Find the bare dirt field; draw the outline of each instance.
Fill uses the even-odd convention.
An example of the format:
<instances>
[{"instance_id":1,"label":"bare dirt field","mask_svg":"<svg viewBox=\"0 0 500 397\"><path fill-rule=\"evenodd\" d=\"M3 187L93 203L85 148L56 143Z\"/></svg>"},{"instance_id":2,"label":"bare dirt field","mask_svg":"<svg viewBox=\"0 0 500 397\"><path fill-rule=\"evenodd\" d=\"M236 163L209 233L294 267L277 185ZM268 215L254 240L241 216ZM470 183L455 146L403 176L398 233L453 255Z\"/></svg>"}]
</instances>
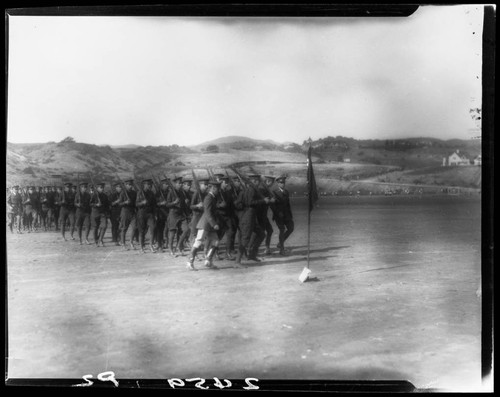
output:
<instances>
[{"instance_id":1,"label":"bare dirt field","mask_svg":"<svg viewBox=\"0 0 500 397\"><path fill-rule=\"evenodd\" d=\"M463 391L481 389L481 211L479 198L452 196L392 196L388 197L322 197L312 213L310 281L301 284L298 278L307 261L307 202L302 198L292 199L296 229L288 241L291 251L288 256L270 255L261 263L249 263L246 269L234 269L231 261L215 261L220 270L204 269L201 261L194 263L201 271L192 272L185 269L185 257L172 258L166 253L145 253L126 251L109 243L105 247L81 246L75 241L64 242L56 231L7 235L8 378L80 378L84 375L113 371L117 379L222 378L361 380L409 380L415 387ZM276 227L272 247L277 245ZM110 240L109 228L104 243Z\"/></svg>"}]
</instances>

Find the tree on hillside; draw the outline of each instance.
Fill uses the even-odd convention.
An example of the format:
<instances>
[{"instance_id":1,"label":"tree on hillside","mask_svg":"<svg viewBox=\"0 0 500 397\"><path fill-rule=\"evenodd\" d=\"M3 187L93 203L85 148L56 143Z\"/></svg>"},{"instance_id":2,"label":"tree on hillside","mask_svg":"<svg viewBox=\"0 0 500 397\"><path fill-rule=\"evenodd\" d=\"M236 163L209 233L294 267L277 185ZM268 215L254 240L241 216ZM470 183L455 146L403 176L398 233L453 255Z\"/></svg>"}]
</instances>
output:
<instances>
[{"instance_id":1,"label":"tree on hillside","mask_svg":"<svg viewBox=\"0 0 500 397\"><path fill-rule=\"evenodd\" d=\"M75 141L73 137L69 136L65 138L59 143L74 143Z\"/></svg>"},{"instance_id":2,"label":"tree on hillside","mask_svg":"<svg viewBox=\"0 0 500 397\"><path fill-rule=\"evenodd\" d=\"M219 151L219 147L216 145L210 145L204 150L208 153L218 153Z\"/></svg>"}]
</instances>

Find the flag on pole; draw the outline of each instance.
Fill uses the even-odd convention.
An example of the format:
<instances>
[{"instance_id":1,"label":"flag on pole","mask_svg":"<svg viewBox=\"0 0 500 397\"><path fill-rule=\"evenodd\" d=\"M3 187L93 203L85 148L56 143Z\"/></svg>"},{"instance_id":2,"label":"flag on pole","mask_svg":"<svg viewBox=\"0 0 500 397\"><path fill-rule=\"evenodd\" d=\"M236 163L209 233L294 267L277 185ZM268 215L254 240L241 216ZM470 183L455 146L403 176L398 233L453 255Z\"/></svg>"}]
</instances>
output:
<instances>
[{"instance_id":1,"label":"flag on pole","mask_svg":"<svg viewBox=\"0 0 500 397\"><path fill-rule=\"evenodd\" d=\"M308 195L308 221L307 244L307 262L306 266L303 270L299 277L299 281L304 282L308 280L312 270L309 269L310 261L310 230L311 212L315 204L319 198L312 163L312 153L311 140L309 140L309 144L307 162L307 173Z\"/></svg>"},{"instance_id":2,"label":"flag on pole","mask_svg":"<svg viewBox=\"0 0 500 397\"><path fill-rule=\"evenodd\" d=\"M307 163L308 167L307 172L308 196L309 200L309 213L312 211L314 204L318 201L319 197L313 169L312 162L312 151L311 142L309 142L308 156Z\"/></svg>"}]
</instances>

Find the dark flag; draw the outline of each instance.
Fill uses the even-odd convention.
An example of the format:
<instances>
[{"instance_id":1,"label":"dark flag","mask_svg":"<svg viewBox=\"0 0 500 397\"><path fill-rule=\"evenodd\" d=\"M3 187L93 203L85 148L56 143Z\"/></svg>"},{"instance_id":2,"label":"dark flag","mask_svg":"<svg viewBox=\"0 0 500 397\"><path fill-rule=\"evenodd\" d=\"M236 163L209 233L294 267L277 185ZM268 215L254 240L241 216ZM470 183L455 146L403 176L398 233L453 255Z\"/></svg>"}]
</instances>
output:
<instances>
[{"instance_id":1,"label":"dark flag","mask_svg":"<svg viewBox=\"0 0 500 397\"><path fill-rule=\"evenodd\" d=\"M309 268L310 264L310 234L311 212L315 204L319 198L315 179L312 164L312 156L311 140L309 140L309 144L307 164L307 173L308 195L308 201L309 205L308 218L307 245L307 262L306 266L299 277L299 281L303 282L307 281L311 272Z\"/></svg>"},{"instance_id":2,"label":"dark flag","mask_svg":"<svg viewBox=\"0 0 500 397\"><path fill-rule=\"evenodd\" d=\"M309 144L307 164L308 165L307 174L308 193L309 203L309 212L311 212L315 203L318 201L319 197L313 169L311 156L312 154L312 149L311 144Z\"/></svg>"}]
</instances>

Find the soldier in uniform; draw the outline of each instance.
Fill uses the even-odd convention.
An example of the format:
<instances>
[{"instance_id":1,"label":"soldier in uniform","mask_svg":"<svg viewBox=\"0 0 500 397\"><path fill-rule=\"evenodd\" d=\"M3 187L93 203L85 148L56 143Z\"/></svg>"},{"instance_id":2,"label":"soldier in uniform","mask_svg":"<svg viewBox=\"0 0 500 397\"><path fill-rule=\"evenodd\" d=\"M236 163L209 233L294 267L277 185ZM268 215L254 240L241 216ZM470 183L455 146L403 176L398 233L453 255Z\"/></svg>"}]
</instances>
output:
<instances>
[{"instance_id":1,"label":"soldier in uniform","mask_svg":"<svg viewBox=\"0 0 500 397\"><path fill-rule=\"evenodd\" d=\"M47 186L47 192L45 196L45 207L47 208L46 223L46 229L51 230L54 217L55 196L55 192L53 190L52 186Z\"/></svg>"},{"instance_id":2,"label":"soldier in uniform","mask_svg":"<svg viewBox=\"0 0 500 397\"><path fill-rule=\"evenodd\" d=\"M136 228L136 206L137 192L132 189L134 180L124 180L125 188L121 194L119 203L118 204L121 208L120 219L121 241L124 250L128 250L126 243L127 231L130 230L130 248L135 249L133 242L134 233Z\"/></svg>"},{"instance_id":3,"label":"soldier in uniform","mask_svg":"<svg viewBox=\"0 0 500 397\"><path fill-rule=\"evenodd\" d=\"M244 210L240 220L240 229L241 237L235 267L241 267L241 260L243 255L247 254L248 259L259 262L261 261L257 256L257 252L260 245L265 238L265 234L257 220L257 214L258 208L275 200L261 195L258 190L258 186L260 182L260 175L256 174L249 175L251 183L242 193L239 197L237 205Z\"/></svg>"},{"instance_id":4,"label":"soldier in uniform","mask_svg":"<svg viewBox=\"0 0 500 397\"><path fill-rule=\"evenodd\" d=\"M107 219L109 216L109 200L108 196L104 192L105 183L96 183L94 194L91 195L90 202L90 206L92 207L91 214L91 226L93 230L94 241L97 248L100 246L104 247L104 243L103 240L105 232L107 228Z\"/></svg>"},{"instance_id":5,"label":"soldier in uniform","mask_svg":"<svg viewBox=\"0 0 500 397\"><path fill-rule=\"evenodd\" d=\"M270 245L273 232L273 228L270 221L269 222L268 211L269 207L273 208L273 204L268 204L262 207L262 213L259 218L261 220L262 226L265 231L266 235L265 240L265 254L270 255L271 253ZM275 177L271 176L265 176L265 179L263 183L267 185L260 190L262 195L271 198L273 197L272 188L275 181Z\"/></svg>"},{"instance_id":6,"label":"soldier in uniform","mask_svg":"<svg viewBox=\"0 0 500 397\"><path fill-rule=\"evenodd\" d=\"M204 179L198 180L199 190L192 195L191 201L190 208L192 212L192 216L190 225L191 231L191 235L194 241L196 239L197 231L197 225L203 213L203 201L207 193L207 186L208 180Z\"/></svg>"},{"instance_id":7,"label":"soldier in uniform","mask_svg":"<svg viewBox=\"0 0 500 397\"><path fill-rule=\"evenodd\" d=\"M294 223L291 208L289 194L288 190L285 188L286 178L285 176L281 176L276 179L277 186L273 191L275 199L273 218L277 225L279 230L279 240L278 247L280 251L280 255L285 255L285 242L294 230Z\"/></svg>"},{"instance_id":8,"label":"soldier in uniform","mask_svg":"<svg viewBox=\"0 0 500 397\"><path fill-rule=\"evenodd\" d=\"M41 194L40 195L40 215L41 225L44 229L44 231L48 231L48 213L49 211L48 202L49 186L44 186Z\"/></svg>"},{"instance_id":9,"label":"soldier in uniform","mask_svg":"<svg viewBox=\"0 0 500 397\"><path fill-rule=\"evenodd\" d=\"M69 224L71 236L71 239L74 240L75 222L75 212L76 212L74 204L75 199L75 195L71 189L72 183L64 183L64 189L62 190L60 203L61 207L60 213L61 223L61 229L63 240L67 241L65 236L66 228L66 223L69 219Z\"/></svg>"},{"instance_id":10,"label":"soldier in uniform","mask_svg":"<svg viewBox=\"0 0 500 397\"><path fill-rule=\"evenodd\" d=\"M169 251L172 256L177 256L176 252L178 248L184 248L179 246L179 240L176 247L173 246L174 238L183 233L188 226L187 223L187 208L189 204L185 201L187 199L182 190L182 177L176 177L173 181L173 185L174 189L169 191L167 197L167 202L166 206L169 210L168 222L167 222L169 233L168 237Z\"/></svg>"},{"instance_id":11,"label":"soldier in uniform","mask_svg":"<svg viewBox=\"0 0 500 397\"><path fill-rule=\"evenodd\" d=\"M29 233L35 229L34 223L38 214L37 210L38 206L38 197L35 191L35 186L27 186L27 193L23 202L24 208L24 219L25 229Z\"/></svg>"},{"instance_id":12,"label":"soldier in uniform","mask_svg":"<svg viewBox=\"0 0 500 397\"><path fill-rule=\"evenodd\" d=\"M152 245L153 239L153 233L155 229L155 221L156 199L154 192L152 190L152 179L147 179L142 181L143 186L142 191L138 193L136 201L136 207L138 208L136 217L139 231L139 239L142 252L145 253L145 241L146 231L148 234L149 248L154 253L156 252Z\"/></svg>"},{"instance_id":13,"label":"soldier in uniform","mask_svg":"<svg viewBox=\"0 0 500 397\"><path fill-rule=\"evenodd\" d=\"M116 245L120 245L120 219L121 207L119 206L121 191L122 193L122 187L120 182L118 182L113 184L114 191L110 194L109 199L111 208L110 211L110 217L111 227L112 241Z\"/></svg>"},{"instance_id":14,"label":"soldier in uniform","mask_svg":"<svg viewBox=\"0 0 500 397\"><path fill-rule=\"evenodd\" d=\"M177 247L180 254L183 255L184 253L185 246L189 244L189 239L191 230L190 225L192 217L192 212L190 208L192 197L191 189L192 185L192 179L188 177L183 177L182 182L182 190L181 190L185 204L185 220L181 223L181 227L177 230L180 235L178 235L178 242Z\"/></svg>"},{"instance_id":15,"label":"soldier in uniform","mask_svg":"<svg viewBox=\"0 0 500 397\"><path fill-rule=\"evenodd\" d=\"M60 217L61 209L62 193L62 189L60 186L56 186L54 192L54 209L53 213L54 217L55 230L58 231L60 230Z\"/></svg>"},{"instance_id":16,"label":"soldier in uniform","mask_svg":"<svg viewBox=\"0 0 500 397\"><path fill-rule=\"evenodd\" d=\"M217 231L219 230L220 220L218 219L216 207L218 191L220 186L220 182L214 181L210 181L208 185L209 192L205 197L203 202L204 212L197 225L198 230L196 239L191 250L189 260L185 266L190 270L196 270L194 266L194 261L198 251L203 243L206 241L206 245L211 247L210 248L206 256L205 265L206 267L216 269L217 267L213 265L212 260L219 243Z\"/></svg>"},{"instance_id":17,"label":"soldier in uniform","mask_svg":"<svg viewBox=\"0 0 500 397\"><path fill-rule=\"evenodd\" d=\"M10 216L10 221L8 225L10 229L11 233L13 233L14 224L16 223L17 233L22 234L21 227L21 220L23 212L23 200L22 196L19 191L19 187L20 186L16 185L12 187L12 192L9 196L7 200L8 204L8 213Z\"/></svg>"},{"instance_id":18,"label":"soldier in uniform","mask_svg":"<svg viewBox=\"0 0 500 397\"><path fill-rule=\"evenodd\" d=\"M231 191L231 187L229 183L229 178L228 176L217 174L218 180L221 184L217 198L218 199L217 206L217 210L219 218L221 221L221 226L218 232L219 242L225 237L225 244L226 248L225 259L232 260L236 259L231 255L234 251L234 236L236 229L234 202Z\"/></svg>"},{"instance_id":19,"label":"soldier in uniform","mask_svg":"<svg viewBox=\"0 0 500 397\"><path fill-rule=\"evenodd\" d=\"M83 227L85 226L86 233L85 240L86 244L90 245L88 238L90 231L90 226L91 210L90 201L91 197L87 190L88 184L83 182L79 184L79 193L75 195L75 204L76 210L75 215L80 245L84 244L83 243L82 235Z\"/></svg>"},{"instance_id":20,"label":"soldier in uniform","mask_svg":"<svg viewBox=\"0 0 500 397\"><path fill-rule=\"evenodd\" d=\"M157 203L156 208L155 240L157 247L160 252L164 252L163 251L165 247L165 243L166 225L168 217L168 208L166 207L167 201L166 201L168 194L168 179L162 179L160 182L160 190L156 196Z\"/></svg>"}]
</instances>

